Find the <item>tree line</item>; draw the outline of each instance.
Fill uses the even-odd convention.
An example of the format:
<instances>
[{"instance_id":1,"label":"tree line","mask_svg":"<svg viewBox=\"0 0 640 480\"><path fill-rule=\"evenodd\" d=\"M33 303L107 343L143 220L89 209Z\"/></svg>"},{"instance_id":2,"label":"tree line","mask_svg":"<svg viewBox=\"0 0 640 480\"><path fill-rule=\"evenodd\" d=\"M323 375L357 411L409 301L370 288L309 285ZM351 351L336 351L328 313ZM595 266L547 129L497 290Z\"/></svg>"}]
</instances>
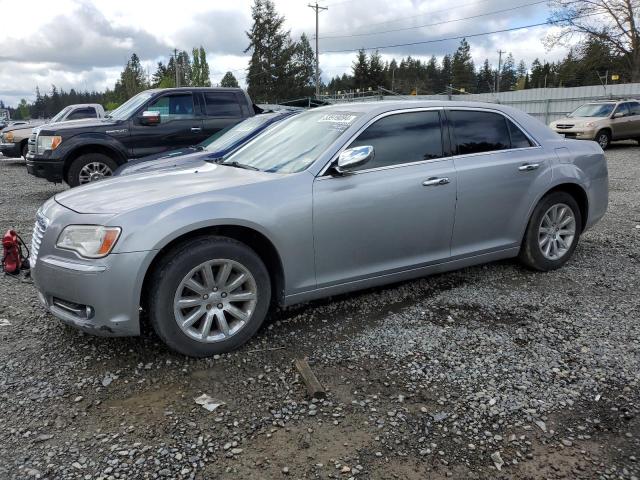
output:
<instances>
[{"instance_id":1,"label":"tree line","mask_svg":"<svg viewBox=\"0 0 640 480\"><path fill-rule=\"evenodd\" d=\"M350 72L333 77L323 90L332 94L360 91L375 90L379 87L401 94L484 93L527 89L531 88L572 87L605 83L623 83L631 81L631 74L623 59L611 53L604 43L596 39L591 39L576 47L571 48L562 60L553 63L536 59L528 66L523 60L517 61L511 53L506 54L499 69L491 65L487 58L478 68L472 61L470 45L464 38L454 53L445 55L440 62L434 55L427 61L410 57L383 62L378 51L367 55L363 49L357 53Z\"/></svg>"}]
</instances>

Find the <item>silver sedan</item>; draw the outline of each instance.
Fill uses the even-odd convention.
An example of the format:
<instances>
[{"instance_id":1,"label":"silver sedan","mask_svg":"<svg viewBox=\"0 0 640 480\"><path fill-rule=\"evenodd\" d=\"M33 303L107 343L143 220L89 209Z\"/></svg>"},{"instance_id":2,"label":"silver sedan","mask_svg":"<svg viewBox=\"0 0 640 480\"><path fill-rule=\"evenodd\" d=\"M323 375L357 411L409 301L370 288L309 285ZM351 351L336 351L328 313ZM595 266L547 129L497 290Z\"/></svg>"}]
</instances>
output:
<instances>
[{"instance_id":1,"label":"silver sedan","mask_svg":"<svg viewBox=\"0 0 640 480\"><path fill-rule=\"evenodd\" d=\"M45 308L64 322L91 333L106 335L139 335L142 309L157 333L171 348L191 356L206 356L235 349L247 341L259 328L271 308L512 257L541 272L558 268L571 258L581 234L605 215L608 199L608 173L602 149L595 143L563 139L538 121L517 110L493 104L445 102L402 101L338 105L311 110L287 120L253 140L229 158L189 170L144 173L102 181L58 194L39 209L32 244L33 277Z\"/></svg>"}]
</instances>

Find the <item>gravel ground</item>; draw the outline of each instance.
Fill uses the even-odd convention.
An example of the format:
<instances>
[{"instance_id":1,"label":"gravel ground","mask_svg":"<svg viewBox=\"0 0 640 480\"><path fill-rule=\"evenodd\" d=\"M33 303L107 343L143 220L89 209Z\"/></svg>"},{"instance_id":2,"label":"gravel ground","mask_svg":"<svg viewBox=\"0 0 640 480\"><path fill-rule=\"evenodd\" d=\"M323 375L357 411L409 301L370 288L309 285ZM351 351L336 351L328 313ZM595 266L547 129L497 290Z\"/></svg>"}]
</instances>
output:
<instances>
[{"instance_id":1,"label":"gravel ground","mask_svg":"<svg viewBox=\"0 0 640 480\"><path fill-rule=\"evenodd\" d=\"M255 339L235 353L197 361L168 352L151 332L139 338L104 339L84 335L66 327L41 310L31 283L0 275L0 478L122 479L137 478L371 478L382 479L467 478L611 478L638 479L640 473L640 147L622 143L608 150L611 194L609 212L597 226L582 237L573 260L560 271L544 274L530 272L509 260L274 312ZM13 226L29 238L37 207L62 188L28 176L23 161L0 159L0 231ZM329 395L323 401L308 401L292 360L306 356ZM204 392L223 404L209 412L193 400Z\"/></svg>"}]
</instances>

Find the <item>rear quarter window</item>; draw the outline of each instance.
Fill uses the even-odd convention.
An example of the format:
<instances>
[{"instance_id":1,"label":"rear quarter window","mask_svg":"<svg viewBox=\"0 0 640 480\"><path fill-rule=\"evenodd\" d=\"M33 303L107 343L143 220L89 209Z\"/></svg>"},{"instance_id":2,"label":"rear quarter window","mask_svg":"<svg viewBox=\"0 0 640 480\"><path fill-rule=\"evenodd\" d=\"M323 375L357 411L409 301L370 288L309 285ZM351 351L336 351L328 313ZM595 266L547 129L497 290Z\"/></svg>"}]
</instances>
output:
<instances>
[{"instance_id":1,"label":"rear quarter window","mask_svg":"<svg viewBox=\"0 0 640 480\"><path fill-rule=\"evenodd\" d=\"M235 93L227 92L204 92L205 104L205 111L207 116L218 117L241 117L242 114L239 100Z\"/></svg>"}]
</instances>

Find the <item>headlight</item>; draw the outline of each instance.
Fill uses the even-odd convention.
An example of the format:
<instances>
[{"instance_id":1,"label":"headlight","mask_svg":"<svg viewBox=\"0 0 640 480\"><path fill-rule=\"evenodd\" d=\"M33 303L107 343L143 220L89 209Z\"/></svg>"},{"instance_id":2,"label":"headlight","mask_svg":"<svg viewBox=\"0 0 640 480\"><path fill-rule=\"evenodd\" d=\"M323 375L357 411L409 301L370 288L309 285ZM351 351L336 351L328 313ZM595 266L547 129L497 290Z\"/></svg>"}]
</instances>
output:
<instances>
[{"instance_id":1,"label":"headlight","mask_svg":"<svg viewBox=\"0 0 640 480\"><path fill-rule=\"evenodd\" d=\"M48 150L54 150L61 144L62 140L62 136L37 136L37 152L41 153Z\"/></svg>"},{"instance_id":2,"label":"headlight","mask_svg":"<svg viewBox=\"0 0 640 480\"><path fill-rule=\"evenodd\" d=\"M88 258L100 258L109 254L113 248L117 241L121 232L121 228L117 227L108 227L93 225L70 225L63 230L58 239L56 245L59 248L77 252L80 256Z\"/></svg>"},{"instance_id":3,"label":"headlight","mask_svg":"<svg viewBox=\"0 0 640 480\"><path fill-rule=\"evenodd\" d=\"M4 136L4 140L8 143L12 143L14 139L14 135L13 132L7 132L7 133L2 136Z\"/></svg>"}]
</instances>

